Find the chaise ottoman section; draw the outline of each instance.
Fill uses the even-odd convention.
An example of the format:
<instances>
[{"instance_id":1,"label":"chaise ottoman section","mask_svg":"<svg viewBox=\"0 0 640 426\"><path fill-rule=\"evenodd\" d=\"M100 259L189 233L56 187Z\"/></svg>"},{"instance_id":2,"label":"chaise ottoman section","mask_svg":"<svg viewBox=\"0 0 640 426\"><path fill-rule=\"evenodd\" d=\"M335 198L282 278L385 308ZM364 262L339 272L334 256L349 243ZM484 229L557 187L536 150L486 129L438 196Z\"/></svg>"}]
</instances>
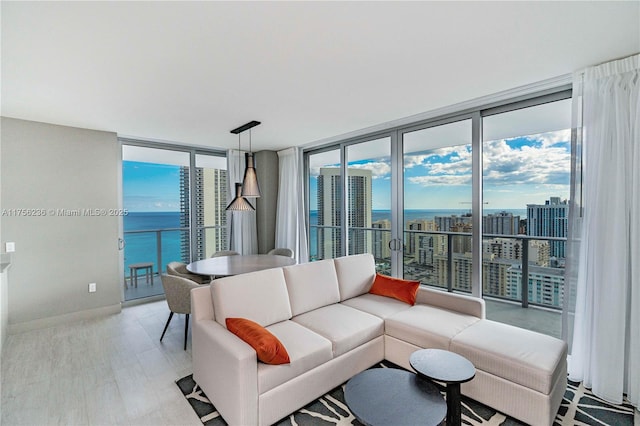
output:
<instances>
[{"instance_id":1,"label":"chaise ottoman section","mask_svg":"<svg viewBox=\"0 0 640 426\"><path fill-rule=\"evenodd\" d=\"M528 424L548 424L557 411L566 387L566 366L567 346L565 342L550 336L489 320L483 320L475 323L453 337L449 350L464 356L473 363L478 371L502 378L507 386L485 389L484 393L493 395L468 395L481 402L487 403L493 399L509 399L509 393L513 392L513 385L507 385L513 383L540 394L526 400L528 405L539 400L539 407L511 407L512 412L508 412L503 408L504 413L523 419L522 411L535 413L536 418L528 418Z\"/></svg>"},{"instance_id":2,"label":"chaise ottoman section","mask_svg":"<svg viewBox=\"0 0 640 426\"><path fill-rule=\"evenodd\" d=\"M397 313L385 319L385 334L389 336L422 348L432 348L448 350L452 338L480 320L478 317L435 307L426 305L415 305L410 308Z\"/></svg>"}]
</instances>

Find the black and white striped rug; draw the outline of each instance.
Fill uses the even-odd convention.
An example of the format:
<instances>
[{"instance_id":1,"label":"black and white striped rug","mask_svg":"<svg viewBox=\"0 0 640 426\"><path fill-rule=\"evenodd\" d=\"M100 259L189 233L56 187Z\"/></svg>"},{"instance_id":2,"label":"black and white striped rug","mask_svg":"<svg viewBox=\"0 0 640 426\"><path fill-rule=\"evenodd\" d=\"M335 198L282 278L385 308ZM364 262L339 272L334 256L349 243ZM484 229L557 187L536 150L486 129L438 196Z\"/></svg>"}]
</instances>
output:
<instances>
[{"instance_id":1,"label":"black and white striped rug","mask_svg":"<svg viewBox=\"0 0 640 426\"><path fill-rule=\"evenodd\" d=\"M579 383L568 382L568 386L554 425L569 426L591 425L634 426L634 409L630 404L612 405L596 397ZM344 385L342 385L278 422L277 426L298 426L361 425L350 412L344 401ZM193 379L192 374L175 382L205 426L223 426L227 424ZM463 424L470 425L524 425L520 421L513 419L486 406L463 396L462 404ZM398 366L385 362L378 366L394 368Z\"/></svg>"}]
</instances>

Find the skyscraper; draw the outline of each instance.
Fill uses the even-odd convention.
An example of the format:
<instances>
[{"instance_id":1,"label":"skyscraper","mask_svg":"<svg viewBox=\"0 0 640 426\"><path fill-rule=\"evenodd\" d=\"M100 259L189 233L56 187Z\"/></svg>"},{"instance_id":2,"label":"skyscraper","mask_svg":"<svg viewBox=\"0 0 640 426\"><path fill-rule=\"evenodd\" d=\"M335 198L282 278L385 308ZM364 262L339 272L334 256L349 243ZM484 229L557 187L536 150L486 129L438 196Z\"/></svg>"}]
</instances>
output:
<instances>
[{"instance_id":1,"label":"skyscraper","mask_svg":"<svg viewBox=\"0 0 640 426\"><path fill-rule=\"evenodd\" d=\"M318 253L319 259L334 258L342 255L343 238L341 234L342 196L342 178L339 168L321 168L318 178L317 194L318 216ZM372 249L371 230L361 228L371 228L372 200L372 190L371 183L372 175L371 170L350 168L348 170L347 218L350 231L348 238L348 254L370 253Z\"/></svg>"},{"instance_id":2,"label":"skyscraper","mask_svg":"<svg viewBox=\"0 0 640 426\"><path fill-rule=\"evenodd\" d=\"M483 216L483 233L488 234L514 235L518 234L520 222L520 216L514 216L509 212L503 211L498 213L490 214Z\"/></svg>"},{"instance_id":3,"label":"skyscraper","mask_svg":"<svg viewBox=\"0 0 640 426\"><path fill-rule=\"evenodd\" d=\"M391 258L391 252L389 245L391 238L391 222L385 218L381 220L372 223L371 227L379 230L373 230L373 257L380 260Z\"/></svg>"},{"instance_id":4,"label":"skyscraper","mask_svg":"<svg viewBox=\"0 0 640 426\"><path fill-rule=\"evenodd\" d=\"M195 247L195 258L200 259L208 257L216 251L227 248L226 216L227 194L227 170L196 167L195 172L195 189L192 195L196 206L195 223L191 224L197 228ZM189 227L189 212L190 208L189 185L189 167L182 167L180 171L180 179L181 227ZM188 262L190 258L189 232L182 230L181 241L181 256L184 262Z\"/></svg>"},{"instance_id":5,"label":"skyscraper","mask_svg":"<svg viewBox=\"0 0 640 426\"><path fill-rule=\"evenodd\" d=\"M180 197L180 228L190 228L190 184L189 167L185 166L181 166L179 173ZM191 258L190 247L190 235L189 231L180 231L180 250L182 262L189 263Z\"/></svg>"},{"instance_id":6,"label":"skyscraper","mask_svg":"<svg viewBox=\"0 0 640 426\"><path fill-rule=\"evenodd\" d=\"M569 205L567 200L561 201L559 197L551 197L543 205L527 204L527 235L534 236L558 237L567 238ZM550 255L557 258L565 258L565 241L550 241Z\"/></svg>"}]
</instances>

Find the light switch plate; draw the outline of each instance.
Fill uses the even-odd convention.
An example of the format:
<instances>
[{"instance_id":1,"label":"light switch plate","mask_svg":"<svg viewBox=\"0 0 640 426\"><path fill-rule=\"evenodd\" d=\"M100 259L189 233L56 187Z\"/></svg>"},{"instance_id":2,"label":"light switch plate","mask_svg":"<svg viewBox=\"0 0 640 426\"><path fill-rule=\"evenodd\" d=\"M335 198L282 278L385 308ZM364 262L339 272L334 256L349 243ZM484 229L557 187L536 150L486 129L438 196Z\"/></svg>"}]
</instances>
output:
<instances>
[{"instance_id":1,"label":"light switch plate","mask_svg":"<svg viewBox=\"0 0 640 426\"><path fill-rule=\"evenodd\" d=\"M15 252L15 242L6 242L5 247L5 251L6 253Z\"/></svg>"}]
</instances>

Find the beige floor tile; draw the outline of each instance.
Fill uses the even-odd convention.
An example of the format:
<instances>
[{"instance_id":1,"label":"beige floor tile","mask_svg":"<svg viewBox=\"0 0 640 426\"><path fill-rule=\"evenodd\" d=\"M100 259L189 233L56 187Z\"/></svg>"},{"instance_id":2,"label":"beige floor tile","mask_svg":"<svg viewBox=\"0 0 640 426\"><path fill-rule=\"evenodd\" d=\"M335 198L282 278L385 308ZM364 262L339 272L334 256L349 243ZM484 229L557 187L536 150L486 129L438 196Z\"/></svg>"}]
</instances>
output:
<instances>
[{"instance_id":1,"label":"beige floor tile","mask_svg":"<svg viewBox=\"0 0 640 426\"><path fill-rule=\"evenodd\" d=\"M175 380L192 373L190 338L187 351L183 350L184 316L176 317L163 342L158 341L168 315L166 301L161 301L124 308L122 312L115 315L11 335L7 338L2 358L1 425L153 425L200 424L199 420L175 384Z\"/></svg>"}]
</instances>

